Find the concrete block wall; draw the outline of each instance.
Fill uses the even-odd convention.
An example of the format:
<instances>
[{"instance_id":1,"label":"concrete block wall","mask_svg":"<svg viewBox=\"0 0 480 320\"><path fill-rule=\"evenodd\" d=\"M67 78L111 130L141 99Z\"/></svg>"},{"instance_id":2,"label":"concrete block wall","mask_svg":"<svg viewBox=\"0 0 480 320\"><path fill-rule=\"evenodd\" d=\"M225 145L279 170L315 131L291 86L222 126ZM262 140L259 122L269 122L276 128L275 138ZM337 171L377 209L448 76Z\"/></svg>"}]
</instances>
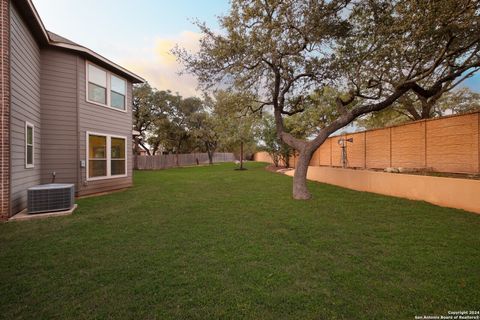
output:
<instances>
[{"instance_id":1,"label":"concrete block wall","mask_svg":"<svg viewBox=\"0 0 480 320\"><path fill-rule=\"evenodd\" d=\"M363 191L415 200L419 200L442 206L466 210L480 214L480 181L471 179L462 179L428 176L390 173L327 167L310 166L308 170L307 179L330 184L359 191ZM293 176L295 170L290 170L287 175Z\"/></svg>"},{"instance_id":2,"label":"concrete block wall","mask_svg":"<svg viewBox=\"0 0 480 320\"><path fill-rule=\"evenodd\" d=\"M420 168L430 168L438 172L467 173L480 173L480 111L463 115L457 115L434 119L418 121L396 126L331 137L324 142L313 155L310 166L321 166L342 167L341 148L337 141L342 138L353 138L353 143L348 143L346 147L348 167L355 168L383 169L389 167ZM268 161L268 155L258 156L263 159L258 161ZM292 166L297 162L293 158Z\"/></svg>"},{"instance_id":3,"label":"concrete block wall","mask_svg":"<svg viewBox=\"0 0 480 320\"><path fill-rule=\"evenodd\" d=\"M480 113L476 113L456 117L452 117L426 122L426 167L432 167L435 171L444 172L465 172L470 173L480 172L479 163L479 137Z\"/></svg>"}]
</instances>

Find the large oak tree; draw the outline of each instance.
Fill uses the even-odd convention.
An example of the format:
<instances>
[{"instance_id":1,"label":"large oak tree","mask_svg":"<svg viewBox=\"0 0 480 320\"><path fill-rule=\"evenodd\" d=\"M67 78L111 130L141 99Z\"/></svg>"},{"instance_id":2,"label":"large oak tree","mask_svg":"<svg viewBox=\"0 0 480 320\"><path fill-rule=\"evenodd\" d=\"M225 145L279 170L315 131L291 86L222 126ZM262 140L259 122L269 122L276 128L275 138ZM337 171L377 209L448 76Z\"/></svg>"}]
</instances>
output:
<instances>
[{"instance_id":1,"label":"large oak tree","mask_svg":"<svg viewBox=\"0 0 480 320\"><path fill-rule=\"evenodd\" d=\"M133 129L137 131L140 135L135 137L135 154L140 154L140 146L149 155L151 154L150 150L146 144L147 134L156 119L161 116L161 112L158 107L156 96L157 96L157 91L152 88L148 83L134 86L133 91L132 116L133 120Z\"/></svg>"},{"instance_id":2,"label":"large oak tree","mask_svg":"<svg viewBox=\"0 0 480 320\"><path fill-rule=\"evenodd\" d=\"M269 106L273 107L278 137L298 151L299 155L293 183L293 197L297 199L310 199L306 184L308 165L314 152L331 134L363 115L389 107L408 91L429 99L445 86L480 66L480 44L479 1L459 0L428 1L402 0L232 0L230 14L219 18L220 32L216 32L204 24L198 24L203 34L198 52L191 53L179 48L174 51L188 71L196 75L204 88L211 88L219 85L256 95L258 99L255 110ZM316 136L308 140L296 138L284 129L284 117L302 112L313 91L320 90L327 85L339 93L335 100L336 108L320 123Z\"/></svg>"}]
</instances>

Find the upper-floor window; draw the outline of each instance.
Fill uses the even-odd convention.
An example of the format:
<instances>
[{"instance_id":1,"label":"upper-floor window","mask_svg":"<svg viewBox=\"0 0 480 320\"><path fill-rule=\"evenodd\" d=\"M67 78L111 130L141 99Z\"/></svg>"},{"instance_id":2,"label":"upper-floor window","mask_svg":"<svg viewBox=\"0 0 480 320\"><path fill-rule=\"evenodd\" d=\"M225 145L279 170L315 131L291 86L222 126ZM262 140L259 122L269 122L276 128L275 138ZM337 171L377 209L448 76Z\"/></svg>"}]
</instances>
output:
<instances>
[{"instance_id":1,"label":"upper-floor window","mask_svg":"<svg viewBox=\"0 0 480 320\"><path fill-rule=\"evenodd\" d=\"M107 105L107 73L103 70L96 67L88 63L88 100L102 104Z\"/></svg>"},{"instance_id":2,"label":"upper-floor window","mask_svg":"<svg viewBox=\"0 0 480 320\"><path fill-rule=\"evenodd\" d=\"M126 90L127 84L125 80L113 74L112 73L87 62L87 101L93 103L119 110L124 111L126 110Z\"/></svg>"},{"instance_id":3,"label":"upper-floor window","mask_svg":"<svg viewBox=\"0 0 480 320\"><path fill-rule=\"evenodd\" d=\"M126 84L125 80L113 75L111 75L111 106L118 109L125 110L126 86Z\"/></svg>"},{"instance_id":4,"label":"upper-floor window","mask_svg":"<svg viewBox=\"0 0 480 320\"><path fill-rule=\"evenodd\" d=\"M25 167L28 168L33 168L34 166L34 127L32 123L26 122L25 125Z\"/></svg>"}]
</instances>

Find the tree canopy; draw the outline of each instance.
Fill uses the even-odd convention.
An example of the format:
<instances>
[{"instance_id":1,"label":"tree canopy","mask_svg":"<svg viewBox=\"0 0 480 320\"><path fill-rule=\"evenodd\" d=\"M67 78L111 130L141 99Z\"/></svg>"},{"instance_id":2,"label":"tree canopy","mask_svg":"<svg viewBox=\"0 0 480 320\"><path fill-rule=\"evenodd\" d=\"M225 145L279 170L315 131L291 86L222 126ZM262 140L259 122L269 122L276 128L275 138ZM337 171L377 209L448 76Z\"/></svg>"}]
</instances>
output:
<instances>
[{"instance_id":1,"label":"tree canopy","mask_svg":"<svg viewBox=\"0 0 480 320\"><path fill-rule=\"evenodd\" d=\"M169 91L160 91L153 88L147 83L134 87L134 98L133 117L134 129L140 133L140 137L136 140L137 145L145 150L148 154L169 153L207 152L209 158L209 162L213 164L213 157L216 150L221 149L231 151L236 151L242 145L246 151L253 153L256 146L256 127L258 123L259 115L250 113L249 108L252 104L252 96L224 91L218 91L213 96L206 95L202 98L194 97L185 98Z\"/></svg>"},{"instance_id":2,"label":"tree canopy","mask_svg":"<svg viewBox=\"0 0 480 320\"><path fill-rule=\"evenodd\" d=\"M368 129L377 128L399 124L411 121L439 117L454 114L461 114L480 110L480 94L473 91L467 88L460 88L460 89L446 92L436 100L434 104L429 105L428 115L424 117L419 116L422 112L424 105L407 94L403 96L392 105L392 107L368 115L362 118L357 120L357 124L361 127Z\"/></svg>"},{"instance_id":3,"label":"tree canopy","mask_svg":"<svg viewBox=\"0 0 480 320\"><path fill-rule=\"evenodd\" d=\"M178 48L173 51L184 64L187 71L197 76L203 88L208 89L219 85L256 97L251 109L259 111L268 106L272 106L278 138L298 151L299 155L294 178L293 194L296 199L308 199L310 195L306 186L308 164L314 152L330 134L350 123L360 116L387 108L405 94L411 91L425 99L433 97L445 87L475 72L480 66L479 2L467 0L424 1L408 0L361 0L357 1L339 0L232 0L230 14L219 18L220 32L216 32L203 23L198 24L203 34L199 51L194 53ZM327 111L315 136L308 139L299 139L286 130L284 118L304 111L314 92L321 92L326 86L338 93L334 100L336 107Z\"/></svg>"}]
</instances>

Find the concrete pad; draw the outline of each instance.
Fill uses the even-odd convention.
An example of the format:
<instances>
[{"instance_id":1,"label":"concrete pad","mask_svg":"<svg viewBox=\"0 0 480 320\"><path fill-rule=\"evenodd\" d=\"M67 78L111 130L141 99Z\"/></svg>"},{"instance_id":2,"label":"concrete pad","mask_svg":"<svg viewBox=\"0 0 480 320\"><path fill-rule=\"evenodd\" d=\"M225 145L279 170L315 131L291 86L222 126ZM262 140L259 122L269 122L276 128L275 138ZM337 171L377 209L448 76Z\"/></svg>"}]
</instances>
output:
<instances>
[{"instance_id":1,"label":"concrete pad","mask_svg":"<svg viewBox=\"0 0 480 320\"><path fill-rule=\"evenodd\" d=\"M45 212L46 213L30 214L28 213L27 209L25 209L8 219L8 221L20 221L38 219L47 218L52 217L69 215L73 213L79 205L75 204L74 205L71 209L63 211Z\"/></svg>"}]
</instances>

